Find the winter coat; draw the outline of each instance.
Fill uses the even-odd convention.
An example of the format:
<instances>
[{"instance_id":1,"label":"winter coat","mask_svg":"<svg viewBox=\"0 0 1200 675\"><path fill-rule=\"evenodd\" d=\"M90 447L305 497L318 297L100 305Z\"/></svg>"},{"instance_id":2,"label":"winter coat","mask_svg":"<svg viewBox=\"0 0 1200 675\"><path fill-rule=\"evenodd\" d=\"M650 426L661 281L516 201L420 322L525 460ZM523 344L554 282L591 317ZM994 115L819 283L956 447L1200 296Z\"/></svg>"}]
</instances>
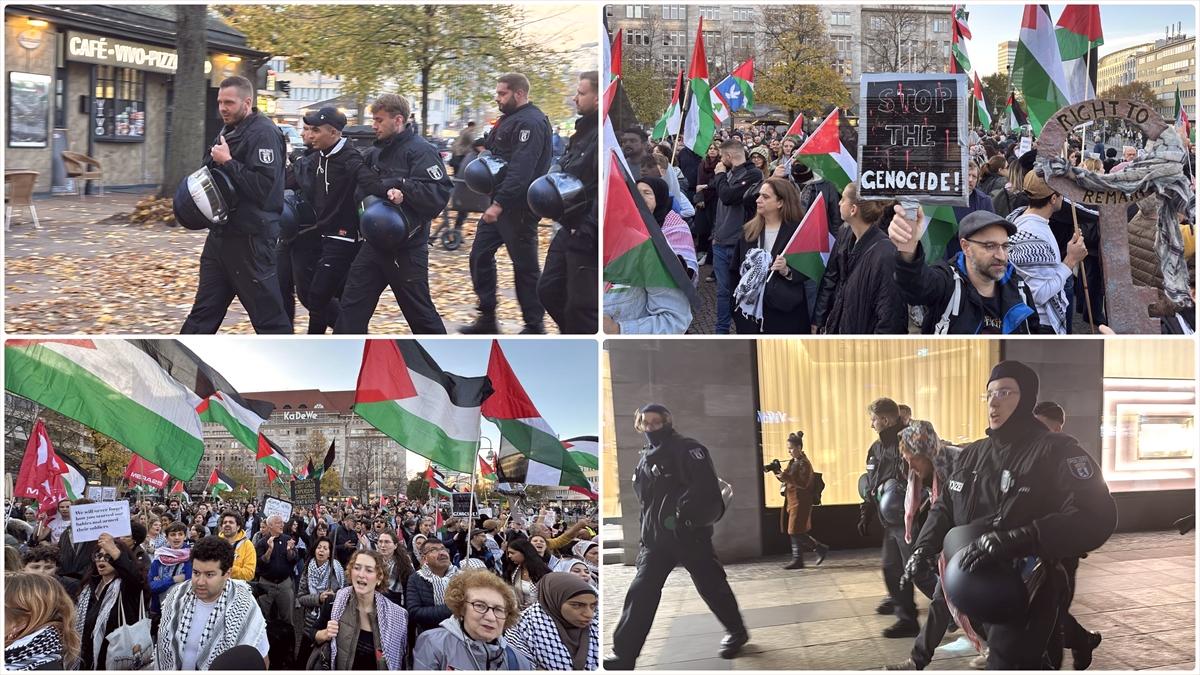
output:
<instances>
[{"instance_id":1,"label":"winter coat","mask_svg":"<svg viewBox=\"0 0 1200 675\"><path fill-rule=\"evenodd\" d=\"M791 268L789 279L778 273L771 274L763 295L763 320L762 324L735 311L734 318L738 335L761 333L766 334L808 334L811 329L805 285L807 277ZM756 241L747 241L743 235L738 239L736 251L732 259L732 288L736 288L741 278L740 267L750 249L764 247L766 237L761 233ZM799 224L783 222L770 249L770 257L772 261L781 254ZM737 307L735 301L731 306Z\"/></svg>"},{"instance_id":2,"label":"winter coat","mask_svg":"<svg viewBox=\"0 0 1200 675\"><path fill-rule=\"evenodd\" d=\"M435 604L435 598L432 586L419 573L414 573L409 578L405 593L405 606L409 614L410 625L418 632L435 628L452 615L450 609L444 604Z\"/></svg>"},{"instance_id":3,"label":"winter coat","mask_svg":"<svg viewBox=\"0 0 1200 675\"><path fill-rule=\"evenodd\" d=\"M813 503L813 493L814 471L811 462L803 453L800 460L791 460L784 471L779 475L782 479L785 504L780 513L780 529L790 535L806 534L811 528L811 515Z\"/></svg>"},{"instance_id":4,"label":"winter coat","mask_svg":"<svg viewBox=\"0 0 1200 675\"><path fill-rule=\"evenodd\" d=\"M464 670L468 671L491 670L509 670L511 665L515 665L517 670L533 670L533 666L527 657L511 647L503 635L490 645L470 638L464 631L460 620L451 616L440 622L438 626L421 634L417 639L413 653L413 670Z\"/></svg>"},{"instance_id":5,"label":"winter coat","mask_svg":"<svg viewBox=\"0 0 1200 675\"><path fill-rule=\"evenodd\" d=\"M838 265L840 278L836 280L824 328L828 334L903 334L907 332L907 311L893 278L894 270L895 247L881 228L871 226L855 241L848 241L844 247L835 247L839 255ZM840 236L854 237L852 229L844 228Z\"/></svg>"}]
</instances>

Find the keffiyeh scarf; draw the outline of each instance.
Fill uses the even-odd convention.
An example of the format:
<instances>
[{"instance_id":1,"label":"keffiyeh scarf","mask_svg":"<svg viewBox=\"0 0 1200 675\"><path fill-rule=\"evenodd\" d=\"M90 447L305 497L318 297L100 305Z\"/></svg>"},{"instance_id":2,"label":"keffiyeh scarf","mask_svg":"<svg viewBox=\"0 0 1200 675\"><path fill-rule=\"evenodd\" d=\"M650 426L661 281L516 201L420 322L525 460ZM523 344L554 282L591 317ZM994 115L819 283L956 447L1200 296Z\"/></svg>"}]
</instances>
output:
<instances>
[{"instance_id":1,"label":"keffiyeh scarf","mask_svg":"<svg viewBox=\"0 0 1200 675\"><path fill-rule=\"evenodd\" d=\"M96 663L107 633L107 624L110 615L121 594L121 582L120 578L115 578L108 586L100 600L101 604L92 633L92 660L93 668L102 669L102 664ZM85 627L86 619L93 596L92 589L84 588L80 594L79 605L75 619L75 628L77 633L82 636Z\"/></svg>"},{"instance_id":2,"label":"keffiyeh scarf","mask_svg":"<svg viewBox=\"0 0 1200 675\"><path fill-rule=\"evenodd\" d=\"M761 324L763 320L763 298L771 260L769 253L761 248L755 248L749 250L740 267L741 280L734 291L734 298L738 309L744 316L753 319Z\"/></svg>"},{"instance_id":3,"label":"keffiyeh scarf","mask_svg":"<svg viewBox=\"0 0 1200 675\"><path fill-rule=\"evenodd\" d=\"M505 632L505 637L512 647L526 656L537 670L551 670L568 671L575 670L573 660L564 645L554 619L539 605L535 604L524 611L516 625ZM598 646L598 619L594 619L590 626L586 670L597 670L599 661Z\"/></svg>"},{"instance_id":4,"label":"keffiyeh scarf","mask_svg":"<svg viewBox=\"0 0 1200 675\"><path fill-rule=\"evenodd\" d=\"M404 663L403 659L407 649L407 632L408 622L406 610L386 599L382 593L374 592L376 625L371 628L379 631L379 641L388 670L402 669ZM353 598L354 604L350 606L351 611L357 613L357 599L354 595L354 587L347 587L340 590L335 597L330 619L340 622ZM330 644L332 663L337 664L337 640L333 639Z\"/></svg>"},{"instance_id":5,"label":"keffiyeh scarf","mask_svg":"<svg viewBox=\"0 0 1200 675\"><path fill-rule=\"evenodd\" d=\"M266 622L247 582L232 579L226 582L226 586L198 637L199 648L196 666L197 670L206 670L217 656L240 644L257 645L266 630ZM159 634L156 652L156 670L178 670L181 666L184 646L188 639L197 600L190 584L180 584L171 589L162 604Z\"/></svg>"},{"instance_id":6,"label":"keffiyeh scarf","mask_svg":"<svg viewBox=\"0 0 1200 675\"><path fill-rule=\"evenodd\" d=\"M58 629L48 625L35 632L17 640L6 647L4 653L4 670L38 670L62 660L64 656L64 649ZM71 667L64 663L62 667Z\"/></svg>"},{"instance_id":7,"label":"keffiyeh scarf","mask_svg":"<svg viewBox=\"0 0 1200 675\"><path fill-rule=\"evenodd\" d=\"M155 558L163 565L171 566L187 562L190 558L190 548L174 548L164 545L156 548L154 552Z\"/></svg>"},{"instance_id":8,"label":"keffiyeh scarf","mask_svg":"<svg viewBox=\"0 0 1200 675\"><path fill-rule=\"evenodd\" d=\"M335 559L331 558L323 565L318 565L315 559L308 563L307 572L309 592L318 594L326 590L330 590L330 580L331 572L339 588L345 585L344 580L344 572L340 563Z\"/></svg>"},{"instance_id":9,"label":"keffiyeh scarf","mask_svg":"<svg viewBox=\"0 0 1200 675\"><path fill-rule=\"evenodd\" d=\"M448 585L452 578L459 573L459 569L451 564L445 576L439 576L432 571L427 565L425 565L416 573L431 584L434 596L435 604L441 605L445 605L445 592Z\"/></svg>"}]
</instances>

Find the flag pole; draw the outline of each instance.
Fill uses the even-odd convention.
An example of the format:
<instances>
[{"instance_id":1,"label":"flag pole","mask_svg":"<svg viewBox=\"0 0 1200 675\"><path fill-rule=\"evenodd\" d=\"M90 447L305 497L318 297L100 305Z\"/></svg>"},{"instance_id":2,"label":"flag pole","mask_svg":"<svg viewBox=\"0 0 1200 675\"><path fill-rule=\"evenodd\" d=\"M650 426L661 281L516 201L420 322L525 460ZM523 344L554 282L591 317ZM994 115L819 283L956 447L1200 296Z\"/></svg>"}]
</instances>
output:
<instances>
[{"instance_id":1,"label":"flag pole","mask_svg":"<svg viewBox=\"0 0 1200 675\"><path fill-rule=\"evenodd\" d=\"M470 490L471 494L470 510L468 517L474 523L473 517L476 512L476 476L479 472L479 453L481 449L482 432L479 439L476 444L476 450L474 464L471 476Z\"/></svg>"},{"instance_id":2,"label":"flag pole","mask_svg":"<svg viewBox=\"0 0 1200 675\"><path fill-rule=\"evenodd\" d=\"M687 108L687 98L691 88L689 79L689 86L683 88L683 82L681 76L680 85L684 90L683 95L680 100L680 125L673 142L672 153L670 165L675 166L676 164L679 146L680 145L686 124Z\"/></svg>"}]
</instances>

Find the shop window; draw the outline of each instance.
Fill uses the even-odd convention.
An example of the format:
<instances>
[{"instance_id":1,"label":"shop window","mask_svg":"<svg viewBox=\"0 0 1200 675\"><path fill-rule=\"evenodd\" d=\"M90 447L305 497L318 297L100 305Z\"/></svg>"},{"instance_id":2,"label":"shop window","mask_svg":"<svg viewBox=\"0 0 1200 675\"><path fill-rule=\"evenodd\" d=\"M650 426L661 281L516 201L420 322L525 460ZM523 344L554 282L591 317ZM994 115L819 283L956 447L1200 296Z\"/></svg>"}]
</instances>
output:
<instances>
[{"instance_id":1,"label":"shop window","mask_svg":"<svg viewBox=\"0 0 1200 675\"><path fill-rule=\"evenodd\" d=\"M95 66L93 73L92 122L93 137L100 141L139 142L144 141L146 129L145 110L145 73L134 69L109 66Z\"/></svg>"}]
</instances>

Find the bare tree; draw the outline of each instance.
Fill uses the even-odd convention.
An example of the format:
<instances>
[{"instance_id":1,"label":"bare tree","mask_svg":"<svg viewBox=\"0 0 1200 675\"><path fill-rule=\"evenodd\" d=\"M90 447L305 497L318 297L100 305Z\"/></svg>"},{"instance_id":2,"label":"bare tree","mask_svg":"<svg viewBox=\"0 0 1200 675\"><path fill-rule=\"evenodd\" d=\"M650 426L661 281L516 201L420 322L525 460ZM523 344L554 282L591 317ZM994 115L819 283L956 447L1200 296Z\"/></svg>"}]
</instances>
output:
<instances>
[{"instance_id":1,"label":"bare tree","mask_svg":"<svg viewBox=\"0 0 1200 675\"><path fill-rule=\"evenodd\" d=\"M205 80L204 65L207 60L206 33L207 5L177 5L176 10L176 22L178 65L173 82L173 98L170 120L169 140L165 159L163 183L159 190L159 197L172 196L178 183L198 166L204 152L205 94L207 87Z\"/></svg>"},{"instance_id":2,"label":"bare tree","mask_svg":"<svg viewBox=\"0 0 1200 675\"><path fill-rule=\"evenodd\" d=\"M917 7L902 5L878 6L863 10L862 17L863 26L862 31L865 61L864 69L876 72L945 72L949 57L943 57L938 41L930 41L927 26L929 13Z\"/></svg>"}]
</instances>

